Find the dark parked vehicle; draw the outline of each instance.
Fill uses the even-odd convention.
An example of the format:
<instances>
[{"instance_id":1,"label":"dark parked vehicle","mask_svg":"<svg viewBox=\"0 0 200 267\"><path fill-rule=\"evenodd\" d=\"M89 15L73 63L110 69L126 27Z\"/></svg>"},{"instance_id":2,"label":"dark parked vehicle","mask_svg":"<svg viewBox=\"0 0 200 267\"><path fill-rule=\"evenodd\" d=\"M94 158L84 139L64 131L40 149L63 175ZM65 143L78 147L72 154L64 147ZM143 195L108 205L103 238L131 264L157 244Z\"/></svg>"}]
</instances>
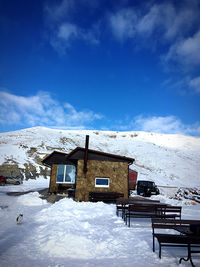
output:
<instances>
[{"instance_id":1,"label":"dark parked vehicle","mask_svg":"<svg viewBox=\"0 0 200 267\"><path fill-rule=\"evenodd\" d=\"M0 176L0 186L4 186L6 182L6 180L4 176Z\"/></svg>"},{"instance_id":2,"label":"dark parked vehicle","mask_svg":"<svg viewBox=\"0 0 200 267\"><path fill-rule=\"evenodd\" d=\"M153 194L158 195L160 193L158 188L155 184L154 182L150 181L142 181L142 180L137 182L137 193L138 195L142 195L146 197L148 197L152 195Z\"/></svg>"}]
</instances>

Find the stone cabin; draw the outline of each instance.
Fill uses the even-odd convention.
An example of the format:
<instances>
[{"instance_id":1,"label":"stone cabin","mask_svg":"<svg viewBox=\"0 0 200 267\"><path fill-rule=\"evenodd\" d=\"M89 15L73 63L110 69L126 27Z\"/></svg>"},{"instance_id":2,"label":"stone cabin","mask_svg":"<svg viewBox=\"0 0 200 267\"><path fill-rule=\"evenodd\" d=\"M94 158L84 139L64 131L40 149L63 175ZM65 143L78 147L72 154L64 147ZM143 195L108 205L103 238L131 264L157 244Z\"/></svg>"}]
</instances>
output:
<instances>
[{"instance_id":1,"label":"stone cabin","mask_svg":"<svg viewBox=\"0 0 200 267\"><path fill-rule=\"evenodd\" d=\"M74 197L76 201L89 201L89 192L114 192L124 194L124 198L128 198L129 192L129 167L134 161L134 159L123 156L116 155L88 149L89 136L86 137L86 148L77 147L68 154L55 151L43 159L43 164L51 168L51 172L49 190L50 193L66 193L71 191L74 192Z\"/></svg>"}]
</instances>

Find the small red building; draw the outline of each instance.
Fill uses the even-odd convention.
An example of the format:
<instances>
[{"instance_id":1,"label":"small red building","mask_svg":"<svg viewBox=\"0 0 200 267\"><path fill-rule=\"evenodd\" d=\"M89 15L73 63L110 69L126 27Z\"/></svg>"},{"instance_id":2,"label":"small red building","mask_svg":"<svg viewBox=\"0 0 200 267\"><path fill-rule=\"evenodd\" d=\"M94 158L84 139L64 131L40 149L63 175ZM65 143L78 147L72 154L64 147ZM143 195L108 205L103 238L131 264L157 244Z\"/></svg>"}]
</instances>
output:
<instances>
[{"instance_id":1,"label":"small red building","mask_svg":"<svg viewBox=\"0 0 200 267\"><path fill-rule=\"evenodd\" d=\"M129 169L129 190L135 190L136 189L136 185L138 173L136 171Z\"/></svg>"}]
</instances>

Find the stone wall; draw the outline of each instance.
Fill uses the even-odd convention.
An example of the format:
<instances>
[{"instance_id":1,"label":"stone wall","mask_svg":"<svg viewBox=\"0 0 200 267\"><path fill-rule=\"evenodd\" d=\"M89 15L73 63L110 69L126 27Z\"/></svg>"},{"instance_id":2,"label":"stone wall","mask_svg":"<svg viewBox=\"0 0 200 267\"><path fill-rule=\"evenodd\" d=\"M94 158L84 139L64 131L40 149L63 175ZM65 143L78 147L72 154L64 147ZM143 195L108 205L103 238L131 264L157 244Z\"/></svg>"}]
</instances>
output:
<instances>
[{"instance_id":1,"label":"stone wall","mask_svg":"<svg viewBox=\"0 0 200 267\"><path fill-rule=\"evenodd\" d=\"M86 174L83 171L84 160L79 160L77 167L76 185L75 200L78 201L89 201L89 192L116 192L124 194L124 197L128 198L128 162L112 162L106 161L88 160L87 165L88 170ZM57 165L53 163L51 173L50 185L49 189L50 193L62 193L58 188L58 184L56 184ZM95 187L95 177L109 178L110 180L109 188L105 188ZM64 186L69 186L69 184L61 184Z\"/></svg>"},{"instance_id":2,"label":"stone wall","mask_svg":"<svg viewBox=\"0 0 200 267\"><path fill-rule=\"evenodd\" d=\"M4 164L0 165L0 175L16 178L20 178L26 180L31 179L35 179L39 177L39 175L44 176L42 177L47 178L50 174L49 168L45 167L45 168L40 167L40 171L38 174L36 167L33 165L29 163L25 163L24 166L24 168L18 168L20 167L16 164L8 165L10 164Z\"/></svg>"},{"instance_id":3,"label":"stone wall","mask_svg":"<svg viewBox=\"0 0 200 267\"><path fill-rule=\"evenodd\" d=\"M23 170L19 168L17 164L10 165L4 164L2 165L0 165L0 175L16 178L22 178L24 177L23 172Z\"/></svg>"},{"instance_id":4,"label":"stone wall","mask_svg":"<svg viewBox=\"0 0 200 267\"><path fill-rule=\"evenodd\" d=\"M128 198L128 162L112 162L106 161L88 160L87 165L88 170L85 175L83 169L84 161L79 159L77 169L76 186L75 201L89 201L89 192L114 192L123 193L124 197ZM101 177L110 178L110 183L109 188L103 188L95 187L95 177Z\"/></svg>"},{"instance_id":5,"label":"stone wall","mask_svg":"<svg viewBox=\"0 0 200 267\"><path fill-rule=\"evenodd\" d=\"M57 167L57 165L55 164L52 165L51 174L50 180L49 191L51 193L55 193L53 192L57 193L58 191L58 185L56 183Z\"/></svg>"}]
</instances>

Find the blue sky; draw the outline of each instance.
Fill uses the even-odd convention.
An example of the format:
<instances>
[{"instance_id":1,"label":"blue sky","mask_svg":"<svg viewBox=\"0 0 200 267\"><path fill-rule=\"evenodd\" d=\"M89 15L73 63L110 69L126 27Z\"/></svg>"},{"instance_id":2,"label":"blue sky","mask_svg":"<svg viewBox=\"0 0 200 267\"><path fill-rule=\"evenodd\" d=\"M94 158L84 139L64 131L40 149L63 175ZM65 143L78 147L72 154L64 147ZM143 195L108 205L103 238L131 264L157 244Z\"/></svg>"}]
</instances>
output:
<instances>
[{"instance_id":1,"label":"blue sky","mask_svg":"<svg viewBox=\"0 0 200 267\"><path fill-rule=\"evenodd\" d=\"M135 131L139 130L163 133L181 133L187 135L200 136L200 0L164 1L92 0L58 0L44 1L0 0L0 34L1 38L0 47L0 132L22 129L28 127L41 126L64 129L95 129L102 130Z\"/></svg>"}]
</instances>

